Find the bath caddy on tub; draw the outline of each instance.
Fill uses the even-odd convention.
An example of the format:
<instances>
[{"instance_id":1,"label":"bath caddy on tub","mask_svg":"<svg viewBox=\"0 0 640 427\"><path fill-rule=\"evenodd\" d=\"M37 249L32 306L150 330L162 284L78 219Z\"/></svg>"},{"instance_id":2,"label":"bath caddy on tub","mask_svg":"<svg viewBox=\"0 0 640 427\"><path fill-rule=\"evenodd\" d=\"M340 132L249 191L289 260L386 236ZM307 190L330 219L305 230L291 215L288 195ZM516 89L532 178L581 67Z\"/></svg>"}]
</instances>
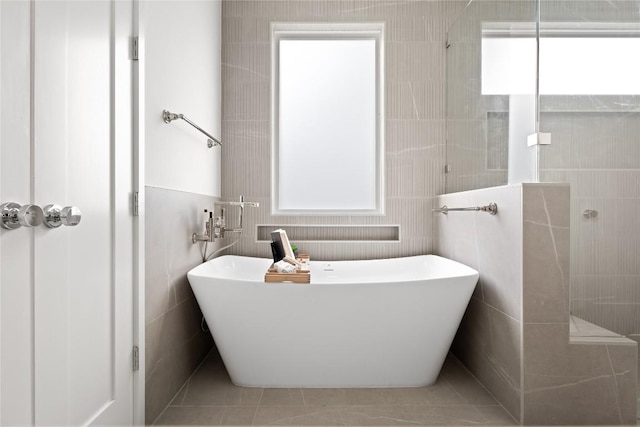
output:
<instances>
[{"instance_id":1,"label":"bath caddy on tub","mask_svg":"<svg viewBox=\"0 0 640 427\"><path fill-rule=\"evenodd\" d=\"M268 283L284 282L303 283L310 283L310 277L311 275L309 270L298 270L294 273L278 273L273 264L269 268L265 274L264 281ZM308 255L306 258L308 262Z\"/></svg>"}]
</instances>

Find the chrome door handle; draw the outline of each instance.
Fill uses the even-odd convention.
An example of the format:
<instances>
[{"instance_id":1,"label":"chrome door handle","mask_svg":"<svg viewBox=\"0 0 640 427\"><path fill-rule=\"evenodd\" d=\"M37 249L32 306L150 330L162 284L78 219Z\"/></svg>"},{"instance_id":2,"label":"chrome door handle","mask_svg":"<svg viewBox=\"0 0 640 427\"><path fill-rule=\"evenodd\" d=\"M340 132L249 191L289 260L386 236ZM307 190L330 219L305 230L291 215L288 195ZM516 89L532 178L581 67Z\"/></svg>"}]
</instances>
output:
<instances>
[{"instance_id":1,"label":"chrome door handle","mask_svg":"<svg viewBox=\"0 0 640 427\"><path fill-rule=\"evenodd\" d=\"M44 222L47 227L52 228L56 228L62 225L69 226L76 226L81 220L81 212L78 207L68 206L62 209L59 205L51 204L44 207Z\"/></svg>"},{"instance_id":2,"label":"chrome door handle","mask_svg":"<svg viewBox=\"0 0 640 427\"><path fill-rule=\"evenodd\" d=\"M0 210L2 214L2 227L11 230L16 229L22 226L29 227L40 225L44 219L44 214L42 209L38 206L29 204L22 206L13 202L8 202L0 205Z\"/></svg>"}]
</instances>

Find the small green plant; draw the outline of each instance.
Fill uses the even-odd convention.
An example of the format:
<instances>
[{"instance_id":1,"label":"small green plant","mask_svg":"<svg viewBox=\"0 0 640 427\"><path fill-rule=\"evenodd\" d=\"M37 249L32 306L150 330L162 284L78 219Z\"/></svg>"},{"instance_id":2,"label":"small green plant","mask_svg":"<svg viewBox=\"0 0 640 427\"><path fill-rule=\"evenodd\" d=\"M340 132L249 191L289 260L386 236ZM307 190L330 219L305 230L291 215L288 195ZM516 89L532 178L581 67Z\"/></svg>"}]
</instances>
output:
<instances>
[{"instance_id":1,"label":"small green plant","mask_svg":"<svg viewBox=\"0 0 640 427\"><path fill-rule=\"evenodd\" d=\"M290 245L292 250L294 253L297 252L298 249L296 245L294 244L292 244Z\"/></svg>"}]
</instances>

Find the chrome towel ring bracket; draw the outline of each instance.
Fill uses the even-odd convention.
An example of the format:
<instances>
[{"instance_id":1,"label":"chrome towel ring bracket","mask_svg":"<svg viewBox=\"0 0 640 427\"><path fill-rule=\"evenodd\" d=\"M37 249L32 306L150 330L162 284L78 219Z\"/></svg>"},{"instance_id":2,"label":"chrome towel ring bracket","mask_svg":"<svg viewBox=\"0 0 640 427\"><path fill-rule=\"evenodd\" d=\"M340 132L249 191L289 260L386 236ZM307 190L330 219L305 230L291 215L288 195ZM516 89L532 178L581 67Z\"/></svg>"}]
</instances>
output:
<instances>
[{"instance_id":1,"label":"chrome towel ring bracket","mask_svg":"<svg viewBox=\"0 0 640 427\"><path fill-rule=\"evenodd\" d=\"M217 139L205 131L200 127L182 114L172 113L167 110L163 110L163 115L162 113L163 121L167 124L174 120L181 119L185 121L189 124L208 137L207 142L208 147L211 148L215 146L222 146L222 143Z\"/></svg>"}]
</instances>

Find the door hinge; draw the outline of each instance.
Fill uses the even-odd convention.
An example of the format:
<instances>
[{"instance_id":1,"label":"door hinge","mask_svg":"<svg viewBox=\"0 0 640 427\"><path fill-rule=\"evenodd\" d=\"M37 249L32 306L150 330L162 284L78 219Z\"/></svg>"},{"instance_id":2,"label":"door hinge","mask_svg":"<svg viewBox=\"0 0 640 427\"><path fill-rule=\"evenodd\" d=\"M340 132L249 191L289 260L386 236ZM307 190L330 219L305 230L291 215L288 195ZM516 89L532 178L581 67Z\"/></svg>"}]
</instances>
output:
<instances>
[{"instance_id":1,"label":"door hinge","mask_svg":"<svg viewBox=\"0 0 640 427\"><path fill-rule=\"evenodd\" d=\"M135 37L132 37L132 60L136 61L140 58L138 56L139 54L139 39L137 36L133 36Z\"/></svg>"},{"instance_id":2,"label":"door hinge","mask_svg":"<svg viewBox=\"0 0 640 427\"><path fill-rule=\"evenodd\" d=\"M140 366L139 361L139 347L137 346L133 346L133 370L135 371L139 370Z\"/></svg>"},{"instance_id":3,"label":"door hinge","mask_svg":"<svg viewBox=\"0 0 640 427\"><path fill-rule=\"evenodd\" d=\"M447 165L449 164L445 165L444 170L445 175L446 173L450 173L452 170L451 165Z\"/></svg>"},{"instance_id":4,"label":"door hinge","mask_svg":"<svg viewBox=\"0 0 640 427\"><path fill-rule=\"evenodd\" d=\"M133 192L133 197L132 210L133 216L139 216L139 192L135 191L137 192Z\"/></svg>"}]
</instances>

